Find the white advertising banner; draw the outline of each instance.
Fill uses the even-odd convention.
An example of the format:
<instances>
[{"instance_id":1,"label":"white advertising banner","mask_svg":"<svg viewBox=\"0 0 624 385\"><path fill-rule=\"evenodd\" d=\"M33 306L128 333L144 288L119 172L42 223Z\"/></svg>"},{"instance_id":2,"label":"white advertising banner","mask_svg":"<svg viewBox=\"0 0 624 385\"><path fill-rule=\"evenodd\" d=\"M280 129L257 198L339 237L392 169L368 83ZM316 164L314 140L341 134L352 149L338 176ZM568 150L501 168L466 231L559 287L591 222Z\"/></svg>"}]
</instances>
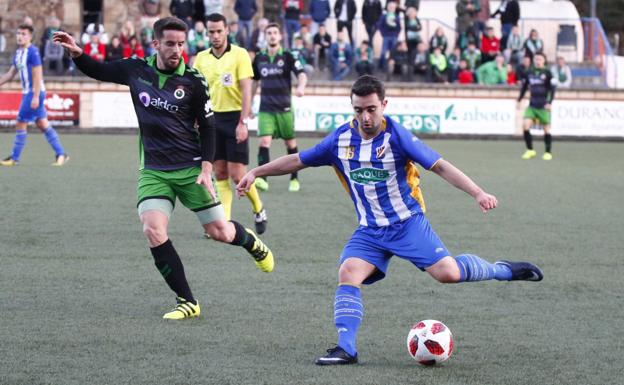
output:
<instances>
[{"instance_id":1,"label":"white advertising banner","mask_svg":"<svg viewBox=\"0 0 624 385\"><path fill-rule=\"evenodd\" d=\"M386 113L401 123L408 129L416 133L491 134L513 135L515 130L515 113L516 104L514 100L422 98L390 97ZM296 131L314 131L329 132L341 125L352 117L352 107L348 96L306 96L302 98L293 97ZM257 126L257 119L250 120L250 129L255 130ZM254 110L257 111L258 97L254 102Z\"/></svg>"},{"instance_id":2,"label":"white advertising banner","mask_svg":"<svg viewBox=\"0 0 624 385\"><path fill-rule=\"evenodd\" d=\"M585 136L624 136L624 102L606 101L555 100L553 104L552 117L552 131L553 135Z\"/></svg>"},{"instance_id":3,"label":"white advertising banner","mask_svg":"<svg viewBox=\"0 0 624 385\"><path fill-rule=\"evenodd\" d=\"M100 128L124 128L129 127L138 128L138 123L131 98L130 92L93 92L92 97L93 112L92 110L93 127Z\"/></svg>"}]
</instances>

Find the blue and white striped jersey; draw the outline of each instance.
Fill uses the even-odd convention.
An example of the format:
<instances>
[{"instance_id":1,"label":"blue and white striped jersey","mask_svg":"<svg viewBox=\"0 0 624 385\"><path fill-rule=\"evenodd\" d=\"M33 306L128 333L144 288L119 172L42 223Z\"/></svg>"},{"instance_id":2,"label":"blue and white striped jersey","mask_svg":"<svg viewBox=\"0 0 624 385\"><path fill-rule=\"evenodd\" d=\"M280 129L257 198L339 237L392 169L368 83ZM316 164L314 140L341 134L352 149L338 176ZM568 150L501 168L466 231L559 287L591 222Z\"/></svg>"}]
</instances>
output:
<instances>
[{"instance_id":1,"label":"blue and white striped jersey","mask_svg":"<svg viewBox=\"0 0 624 385\"><path fill-rule=\"evenodd\" d=\"M33 92L33 76L32 71L33 67L39 66L43 65L41 59L37 46L31 45L25 48L20 48L17 50L13 59L13 64L17 70L20 76L22 85L23 93L26 94ZM41 92L45 91L45 89L42 78L41 83Z\"/></svg>"},{"instance_id":2,"label":"blue and white striped jersey","mask_svg":"<svg viewBox=\"0 0 624 385\"><path fill-rule=\"evenodd\" d=\"M365 140L359 135L356 119L335 130L314 147L300 153L300 159L307 166L332 165L354 202L360 225L370 227L378 227L387 226L407 219L414 214L423 212L421 205L414 196L414 189L418 189L418 173L413 162L417 163L426 169L431 169L440 158L439 154L430 148L398 123L386 116L382 124L382 132L373 139Z\"/></svg>"}]
</instances>

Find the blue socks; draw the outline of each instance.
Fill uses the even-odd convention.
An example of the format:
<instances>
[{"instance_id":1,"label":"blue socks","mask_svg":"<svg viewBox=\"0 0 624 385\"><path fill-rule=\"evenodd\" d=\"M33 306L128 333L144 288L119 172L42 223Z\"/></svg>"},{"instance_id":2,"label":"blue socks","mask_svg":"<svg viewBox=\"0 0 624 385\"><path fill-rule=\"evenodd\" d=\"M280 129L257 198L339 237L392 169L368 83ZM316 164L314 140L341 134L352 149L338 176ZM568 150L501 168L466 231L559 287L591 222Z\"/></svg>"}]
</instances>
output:
<instances>
[{"instance_id":1,"label":"blue socks","mask_svg":"<svg viewBox=\"0 0 624 385\"><path fill-rule=\"evenodd\" d=\"M45 129L44 130L44 134L46 138L46 139L55 152L57 156L65 154L65 152L58 135L54 129L51 126Z\"/></svg>"},{"instance_id":2,"label":"blue socks","mask_svg":"<svg viewBox=\"0 0 624 385\"><path fill-rule=\"evenodd\" d=\"M494 264L488 262L475 255L467 254L462 254L455 257L455 259L460 271L460 282L492 280L507 281L511 280L512 276L511 270L506 265Z\"/></svg>"},{"instance_id":3,"label":"blue socks","mask_svg":"<svg viewBox=\"0 0 624 385\"><path fill-rule=\"evenodd\" d=\"M360 290L358 287L347 285L339 285L336 290L334 308L334 315L335 323L338 333L338 341L337 345L339 346L352 356L357 356L356 343L356 335L364 314L364 310L361 298Z\"/></svg>"},{"instance_id":4,"label":"blue socks","mask_svg":"<svg viewBox=\"0 0 624 385\"><path fill-rule=\"evenodd\" d=\"M17 130L16 133L13 146L13 151L11 157L15 162L19 161L23 148L25 147L27 135L27 131L25 130Z\"/></svg>"}]
</instances>

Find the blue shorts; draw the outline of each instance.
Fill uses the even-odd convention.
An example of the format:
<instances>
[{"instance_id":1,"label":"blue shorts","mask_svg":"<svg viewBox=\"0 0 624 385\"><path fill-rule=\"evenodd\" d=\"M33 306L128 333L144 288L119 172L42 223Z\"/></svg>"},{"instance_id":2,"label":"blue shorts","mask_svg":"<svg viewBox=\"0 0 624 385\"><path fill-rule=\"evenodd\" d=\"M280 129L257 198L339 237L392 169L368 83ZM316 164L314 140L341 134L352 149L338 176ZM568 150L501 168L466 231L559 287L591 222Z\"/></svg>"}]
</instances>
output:
<instances>
[{"instance_id":1,"label":"blue shorts","mask_svg":"<svg viewBox=\"0 0 624 385\"><path fill-rule=\"evenodd\" d=\"M416 214L406 220L386 227L373 228L361 226L356 229L351 238L344 247L340 260L340 265L348 258L356 257L372 264L378 269L362 283L366 284L373 283L384 278L391 258L395 255L410 262L423 271L443 258L451 255L447 249L431 227L426 217L422 214Z\"/></svg>"},{"instance_id":2,"label":"blue shorts","mask_svg":"<svg viewBox=\"0 0 624 385\"><path fill-rule=\"evenodd\" d=\"M31 104L33 96L33 93L23 94L22 100L20 105L18 114L16 120L19 122L33 122L38 120L47 118L46 110L44 105L45 97L46 96L45 92L40 92L39 97L39 107L35 110L31 109Z\"/></svg>"}]
</instances>

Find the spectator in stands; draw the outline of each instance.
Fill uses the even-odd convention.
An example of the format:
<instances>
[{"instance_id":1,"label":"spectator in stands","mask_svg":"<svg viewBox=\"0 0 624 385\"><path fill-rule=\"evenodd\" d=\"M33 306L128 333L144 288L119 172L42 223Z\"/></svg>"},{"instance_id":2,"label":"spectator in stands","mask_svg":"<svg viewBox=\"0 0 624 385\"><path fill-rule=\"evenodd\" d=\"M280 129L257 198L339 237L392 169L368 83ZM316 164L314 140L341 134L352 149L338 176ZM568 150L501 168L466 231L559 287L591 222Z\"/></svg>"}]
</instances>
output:
<instances>
[{"instance_id":1,"label":"spectator in stands","mask_svg":"<svg viewBox=\"0 0 624 385\"><path fill-rule=\"evenodd\" d=\"M329 0L311 0L309 7L309 12L312 20L311 27L311 33L314 37L318 31L320 25L325 23L330 15L331 11L330 7Z\"/></svg>"},{"instance_id":2,"label":"spectator in stands","mask_svg":"<svg viewBox=\"0 0 624 385\"><path fill-rule=\"evenodd\" d=\"M485 33L482 37L481 44L482 62L487 62L493 60L500 52L500 39L494 35L494 31L493 27L487 27Z\"/></svg>"},{"instance_id":3,"label":"spectator in stands","mask_svg":"<svg viewBox=\"0 0 624 385\"><path fill-rule=\"evenodd\" d=\"M235 11L238 16L238 20L242 36L241 47L248 47L251 37L253 29L253 18L258 10L256 0L236 0L234 8Z\"/></svg>"},{"instance_id":4,"label":"spectator in stands","mask_svg":"<svg viewBox=\"0 0 624 385\"><path fill-rule=\"evenodd\" d=\"M524 51L523 40L520 34L519 27L517 26L513 26L509 35L508 35L504 53L506 61L516 66L521 60L524 55ZM501 42L502 45L502 39Z\"/></svg>"},{"instance_id":5,"label":"spectator in stands","mask_svg":"<svg viewBox=\"0 0 624 385\"><path fill-rule=\"evenodd\" d=\"M405 0L404 5L404 6L406 9L410 7L417 8L415 9L419 10L420 0Z\"/></svg>"},{"instance_id":6,"label":"spectator in stands","mask_svg":"<svg viewBox=\"0 0 624 385\"><path fill-rule=\"evenodd\" d=\"M457 82L461 84L473 84L474 82L474 78L473 71L472 71L468 68L468 64L466 60L465 59L461 59L459 63L459 70L457 78Z\"/></svg>"},{"instance_id":7,"label":"spectator in stands","mask_svg":"<svg viewBox=\"0 0 624 385\"><path fill-rule=\"evenodd\" d=\"M525 77L526 79L526 77L530 71L532 66L532 61L531 57L527 56L524 56L521 60L516 66L515 70L516 74L517 82L519 85Z\"/></svg>"},{"instance_id":8,"label":"spectator in stands","mask_svg":"<svg viewBox=\"0 0 624 385\"><path fill-rule=\"evenodd\" d=\"M136 36L132 36L129 41L129 45L123 48L123 58L144 58L145 56L142 45L141 44Z\"/></svg>"},{"instance_id":9,"label":"spectator in stands","mask_svg":"<svg viewBox=\"0 0 624 385\"><path fill-rule=\"evenodd\" d=\"M475 25L480 34L483 34L485 31L487 22L490 17L490 0L473 0L474 5L477 9L477 13L475 17Z\"/></svg>"},{"instance_id":10,"label":"spectator in stands","mask_svg":"<svg viewBox=\"0 0 624 385\"><path fill-rule=\"evenodd\" d=\"M554 86L562 88L569 88L572 83L572 75L570 67L566 63L564 57L560 56L556 60L556 64L551 67L552 78L552 82Z\"/></svg>"},{"instance_id":11,"label":"spectator in stands","mask_svg":"<svg viewBox=\"0 0 624 385\"><path fill-rule=\"evenodd\" d=\"M4 34L2 28L2 17L0 17L0 52L4 52L6 49L6 39L4 36Z\"/></svg>"},{"instance_id":12,"label":"spectator in stands","mask_svg":"<svg viewBox=\"0 0 624 385\"><path fill-rule=\"evenodd\" d=\"M48 25L44 31L41 37L41 41L40 52L42 58L45 59L45 50L46 44L51 38L53 33L60 30L61 26L61 23L59 19L53 16L48 21Z\"/></svg>"},{"instance_id":13,"label":"spectator in stands","mask_svg":"<svg viewBox=\"0 0 624 385\"><path fill-rule=\"evenodd\" d=\"M461 50L459 47L455 47L452 53L448 56L447 60L448 68L448 81L452 83L456 81L457 79L460 68L459 63L461 59Z\"/></svg>"},{"instance_id":14,"label":"spectator in stands","mask_svg":"<svg viewBox=\"0 0 624 385\"><path fill-rule=\"evenodd\" d=\"M429 81L436 83L448 83L448 78L447 71L448 67L447 60L440 46L434 48L433 52L429 54L430 69L429 76Z\"/></svg>"},{"instance_id":15,"label":"spectator in stands","mask_svg":"<svg viewBox=\"0 0 624 385\"><path fill-rule=\"evenodd\" d=\"M269 23L269 19L265 18L262 18L258 20L256 28L252 34L251 41L248 50L252 52L257 52L266 48L267 48L267 42L265 34L265 29Z\"/></svg>"},{"instance_id":16,"label":"spectator in stands","mask_svg":"<svg viewBox=\"0 0 624 385\"><path fill-rule=\"evenodd\" d=\"M509 85L516 85L518 81L513 65L508 63L507 65L506 63L507 73L507 82L505 82Z\"/></svg>"},{"instance_id":17,"label":"spectator in stands","mask_svg":"<svg viewBox=\"0 0 624 385\"><path fill-rule=\"evenodd\" d=\"M400 75L402 80L408 80L407 77L409 73L409 53L406 41L401 40L397 42L397 43L395 48L391 51L388 63L387 81L391 80L393 75Z\"/></svg>"},{"instance_id":18,"label":"spectator in stands","mask_svg":"<svg viewBox=\"0 0 624 385\"><path fill-rule=\"evenodd\" d=\"M417 45L416 52L413 59L413 72L416 76L416 80L422 82L427 78L429 70L429 61L428 54L429 54L426 43L422 42Z\"/></svg>"},{"instance_id":19,"label":"spectator in stands","mask_svg":"<svg viewBox=\"0 0 624 385\"><path fill-rule=\"evenodd\" d=\"M90 41L84 47L84 53L90 56L94 59L101 62L105 61L106 53L106 49L104 44L100 40L100 35L96 33L93 33L90 38Z\"/></svg>"},{"instance_id":20,"label":"spectator in stands","mask_svg":"<svg viewBox=\"0 0 624 385\"><path fill-rule=\"evenodd\" d=\"M469 70L474 71L481 65L481 52L476 47L476 43L469 43L467 49L463 53L461 57L467 61L468 67Z\"/></svg>"},{"instance_id":21,"label":"spectator in stands","mask_svg":"<svg viewBox=\"0 0 624 385\"><path fill-rule=\"evenodd\" d=\"M34 27L34 23L32 18L29 16L24 16L23 20L22 21L21 25L25 25L27 26Z\"/></svg>"},{"instance_id":22,"label":"spectator in stands","mask_svg":"<svg viewBox=\"0 0 624 385\"><path fill-rule=\"evenodd\" d=\"M507 47L507 41L513 27L518 25L518 22L520 18L520 9L519 4L517 0L502 0L498 8L495 13L490 16L493 18L500 14L502 36L501 43L501 47Z\"/></svg>"},{"instance_id":23,"label":"spectator in stands","mask_svg":"<svg viewBox=\"0 0 624 385\"><path fill-rule=\"evenodd\" d=\"M356 49L355 53L355 57L356 61L355 68L358 76L366 75L372 75L374 71L374 56L372 48L368 40L363 40L360 46Z\"/></svg>"},{"instance_id":24,"label":"spectator in stands","mask_svg":"<svg viewBox=\"0 0 624 385\"><path fill-rule=\"evenodd\" d=\"M263 15L267 20L267 24L270 22L279 23L277 22L282 22L282 3L278 0L272 0L270 1L263 1Z\"/></svg>"},{"instance_id":25,"label":"spectator in stands","mask_svg":"<svg viewBox=\"0 0 624 385\"><path fill-rule=\"evenodd\" d=\"M293 42L293 47L290 51L295 59L299 61L302 65L307 76L311 76L314 71L313 63L313 58L310 50L305 47L304 41L301 36L295 36Z\"/></svg>"},{"instance_id":26,"label":"spectator in stands","mask_svg":"<svg viewBox=\"0 0 624 385\"><path fill-rule=\"evenodd\" d=\"M382 8L380 0L364 0L362 7L361 13L363 22L368 36L368 41L372 44L374 41L374 36L377 30L377 26L379 21L382 14Z\"/></svg>"},{"instance_id":27,"label":"spectator in stands","mask_svg":"<svg viewBox=\"0 0 624 385\"><path fill-rule=\"evenodd\" d=\"M190 30L193 26L193 21L195 14L195 0L172 0L169 9L171 14L176 17L184 21L187 25Z\"/></svg>"},{"instance_id":28,"label":"spectator in stands","mask_svg":"<svg viewBox=\"0 0 624 385\"><path fill-rule=\"evenodd\" d=\"M188 32L187 42L189 50L190 55L196 55L200 52L206 49L209 45L209 40L204 22L200 20L195 22L195 27Z\"/></svg>"},{"instance_id":29,"label":"spectator in stands","mask_svg":"<svg viewBox=\"0 0 624 385\"><path fill-rule=\"evenodd\" d=\"M474 29L471 28L459 34L458 35L456 43L456 46L459 46L462 51L462 52L466 50L471 42L477 46L479 42L480 43L474 30Z\"/></svg>"},{"instance_id":30,"label":"spectator in stands","mask_svg":"<svg viewBox=\"0 0 624 385\"><path fill-rule=\"evenodd\" d=\"M127 48L130 44L130 40L132 37L136 37L136 32L134 24L131 20L127 20L123 25L120 31L119 36L119 37L122 47Z\"/></svg>"},{"instance_id":31,"label":"spectator in stands","mask_svg":"<svg viewBox=\"0 0 624 385\"><path fill-rule=\"evenodd\" d=\"M532 60L533 56L538 53L543 53L544 48L542 39L540 39L537 30L533 29L530 32L529 36L526 40L524 44L525 56L529 56Z\"/></svg>"},{"instance_id":32,"label":"spectator in stands","mask_svg":"<svg viewBox=\"0 0 624 385\"><path fill-rule=\"evenodd\" d=\"M102 24L90 23L86 27L84 32L81 37L81 41L83 45L87 44L91 41L91 37L94 33L98 35L101 43L105 44L109 44L109 38Z\"/></svg>"},{"instance_id":33,"label":"spectator in stands","mask_svg":"<svg viewBox=\"0 0 624 385\"><path fill-rule=\"evenodd\" d=\"M337 31L342 31L343 28L346 28L348 32L348 38L351 45L353 46L352 23L355 17L356 11L356 5L354 0L336 0L334 7L334 11L335 17L337 21Z\"/></svg>"},{"instance_id":34,"label":"spectator in stands","mask_svg":"<svg viewBox=\"0 0 624 385\"><path fill-rule=\"evenodd\" d=\"M332 75L332 80L342 80L350 73L353 56L351 45L347 40L346 28L338 32L337 41L330 46L329 57L331 65Z\"/></svg>"},{"instance_id":35,"label":"spectator in stands","mask_svg":"<svg viewBox=\"0 0 624 385\"><path fill-rule=\"evenodd\" d=\"M404 22L405 30L405 37L408 48L410 54L410 58L412 58L416 50L417 45L422 41L420 34L422 28L420 20L418 18L418 10L414 7L410 7L406 10Z\"/></svg>"},{"instance_id":36,"label":"spectator in stands","mask_svg":"<svg viewBox=\"0 0 624 385\"><path fill-rule=\"evenodd\" d=\"M199 1L203 1L204 7L204 22L206 17L214 13L217 13L222 14L223 8L223 0L201 0Z\"/></svg>"},{"instance_id":37,"label":"spectator in stands","mask_svg":"<svg viewBox=\"0 0 624 385\"><path fill-rule=\"evenodd\" d=\"M291 47L295 32L298 32L301 26L300 21L301 12L303 9L303 0L283 0L284 18L287 35L286 42L285 41L287 47Z\"/></svg>"},{"instance_id":38,"label":"spectator in stands","mask_svg":"<svg viewBox=\"0 0 624 385\"><path fill-rule=\"evenodd\" d=\"M160 15L161 5L161 0L143 0L141 3L141 9L144 15L151 17L157 17Z\"/></svg>"},{"instance_id":39,"label":"spectator in stands","mask_svg":"<svg viewBox=\"0 0 624 385\"><path fill-rule=\"evenodd\" d=\"M499 53L496 57L494 61L487 62L479 66L476 72L478 83L481 85L487 85L506 84L507 80L507 68L505 64L503 55Z\"/></svg>"},{"instance_id":40,"label":"spectator in stands","mask_svg":"<svg viewBox=\"0 0 624 385\"><path fill-rule=\"evenodd\" d=\"M331 36L327 33L326 28L324 24L320 24L318 33L314 37L313 41L314 51L314 57L315 63L314 65L317 70L323 71L327 66L327 53L332 43Z\"/></svg>"},{"instance_id":41,"label":"spectator in stands","mask_svg":"<svg viewBox=\"0 0 624 385\"><path fill-rule=\"evenodd\" d=\"M239 24L237 20L231 20L228 24L228 28L229 32L228 37L228 42L231 44L236 45L242 47L244 47L244 38L243 34L240 30L239 28Z\"/></svg>"},{"instance_id":42,"label":"spectator in stands","mask_svg":"<svg viewBox=\"0 0 624 385\"><path fill-rule=\"evenodd\" d=\"M298 38L298 37L302 39L304 47L309 50L312 50L313 44L313 35L311 34L308 26L304 24L305 25L301 25L301 27L299 31L295 33L293 39Z\"/></svg>"},{"instance_id":43,"label":"spectator in stands","mask_svg":"<svg viewBox=\"0 0 624 385\"><path fill-rule=\"evenodd\" d=\"M437 27L435 33L431 38L429 44L429 49L431 53L438 47L441 49L442 54L445 54L448 47L448 40L446 36L442 27Z\"/></svg>"},{"instance_id":44,"label":"spectator in stands","mask_svg":"<svg viewBox=\"0 0 624 385\"><path fill-rule=\"evenodd\" d=\"M401 24L399 14L397 11L397 3L394 1L388 1L386 7L386 11L380 18L378 22L378 29L383 39L382 48L379 60L379 68L384 71L386 70L386 55L393 50L396 45L401 28Z\"/></svg>"},{"instance_id":45,"label":"spectator in stands","mask_svg":"<svg viewBox=\"0 0 624 385\"><path fill-rule=\"evenodd\" d=\"M121 44L120 38L116 35L112 37L110 44L106 48L106 62L111 61L118 60L124 58L123 52L123 48Z\"/></svg>"},{"instance_id":46,"label":"spectator in stands","mask_svg":"<svg viewBox=\"0 0 624 385\"><path fill-rule=\"evenodd\" d=\"M153 22L144 19L140 32L140 39L145 55L148 56L155 54L155 50L152 44L154 37Z\"/></svg>"},{"instance_id":47,"label":"spectator in stands","mask_svg":"<svg viewBox=\"0 0 624 385\"><path fill-rule=\"evenodd\" d=\"M476 15L480 9L478 0L458 0L456 4L456 11L457 15L456 20L456 30L458 34L468 31L475 28Z\"/></svg>"}]
</instances>

